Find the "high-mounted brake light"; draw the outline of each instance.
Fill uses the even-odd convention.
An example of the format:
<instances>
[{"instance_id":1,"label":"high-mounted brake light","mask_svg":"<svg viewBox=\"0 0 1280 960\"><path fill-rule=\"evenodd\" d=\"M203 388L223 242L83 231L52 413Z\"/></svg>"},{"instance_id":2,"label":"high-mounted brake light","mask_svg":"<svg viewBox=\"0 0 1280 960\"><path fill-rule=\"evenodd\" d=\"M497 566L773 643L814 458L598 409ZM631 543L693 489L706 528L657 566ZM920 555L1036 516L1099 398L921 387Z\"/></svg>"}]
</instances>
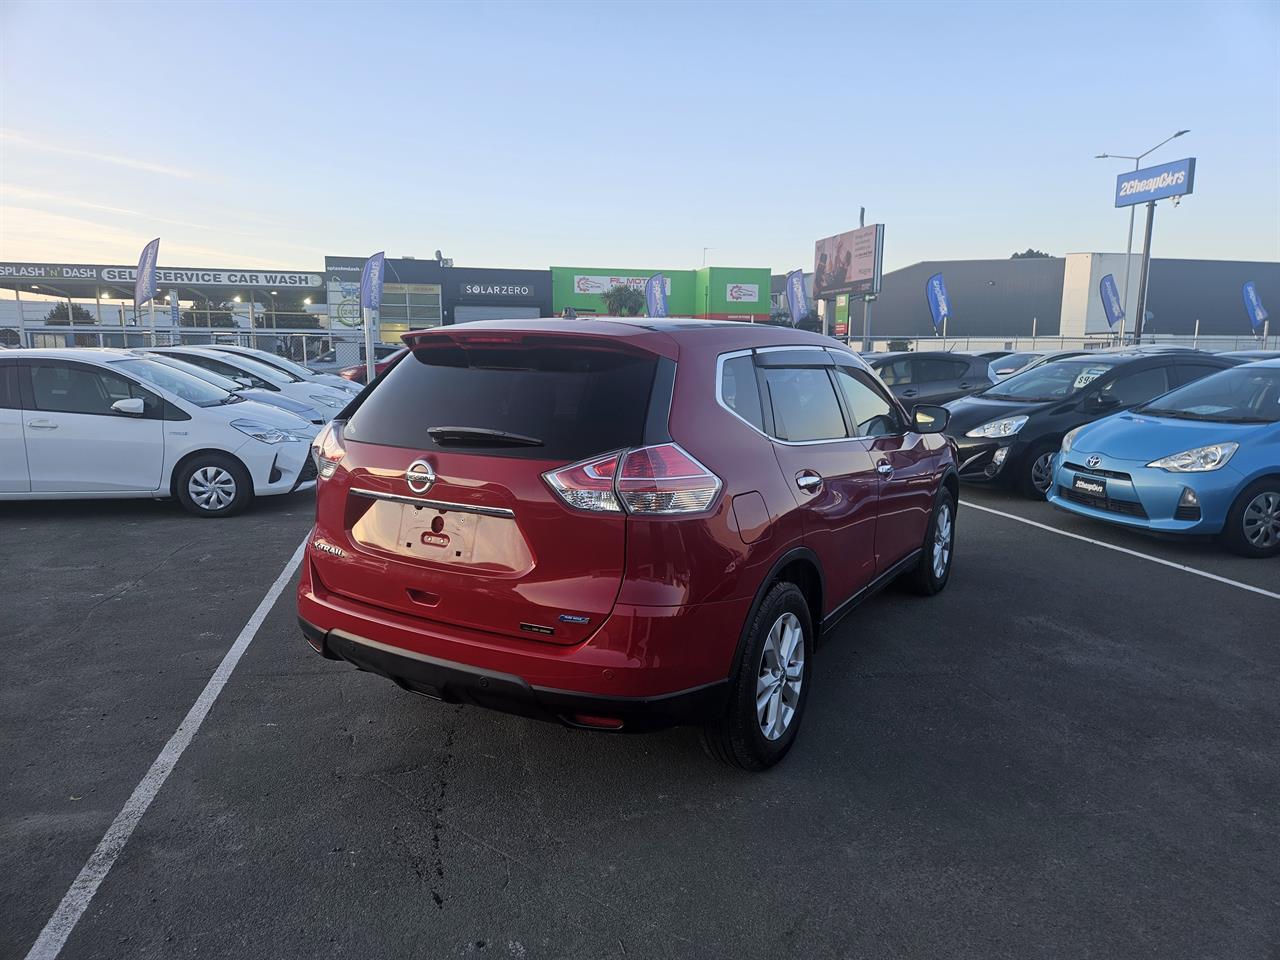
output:
<instances>
[{"instance_id":1,"label":"high-mounted brake light","mask_svg":"<svg viewBox=\"0 0 1280 960\"><path fill-rule=\"evenodd\" d=\"M311 451L316 463L319 479L328 479L333 476L345 454L345 448L342 438L342 424L331 420L313 440Z\"/></svg>"},{"instance_id":2,"label":"high-mounted brake light","mask_svg":"<svg viewBox=\"0 0 1280 960\"><path fill-rule=\"evenodd\" d=\"M624 509L633 515L669 515L700 512L708 508L721 488L721 480L673 442L594 458L543 474L552 489L571 507L596 512L617 512Z\"/></svg>"}]
</instances>

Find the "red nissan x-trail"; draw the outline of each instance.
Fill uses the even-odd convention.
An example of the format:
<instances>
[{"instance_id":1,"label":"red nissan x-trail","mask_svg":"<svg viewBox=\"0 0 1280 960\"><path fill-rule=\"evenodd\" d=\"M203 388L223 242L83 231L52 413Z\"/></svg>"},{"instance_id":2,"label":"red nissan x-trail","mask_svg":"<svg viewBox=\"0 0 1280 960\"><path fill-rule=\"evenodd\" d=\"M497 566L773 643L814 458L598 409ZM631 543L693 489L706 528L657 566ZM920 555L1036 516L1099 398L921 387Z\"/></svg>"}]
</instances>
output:
<instances>
[{"instance_id":1,"label":"red nissan x-trail","mask_svg":"<svg viewBox=\"0 0 1280 960\"><path fill-rule=\"evenodd\" d=\"M952 562L958 489L953 445L943 434L946 410L918 405L909 415L859 357L827 337L773 326L665 319L483 321L405 335L410 352L362 393L316 440L317 512L297 594L301 627L312 647L418 693L599 730L633 731L701 723L712 755L745 768L762 769L778 761L794 742L810 690L815 642L843 615L889 580L906 575L924 595L945 587Z\"/></svg>"}]
</instances>

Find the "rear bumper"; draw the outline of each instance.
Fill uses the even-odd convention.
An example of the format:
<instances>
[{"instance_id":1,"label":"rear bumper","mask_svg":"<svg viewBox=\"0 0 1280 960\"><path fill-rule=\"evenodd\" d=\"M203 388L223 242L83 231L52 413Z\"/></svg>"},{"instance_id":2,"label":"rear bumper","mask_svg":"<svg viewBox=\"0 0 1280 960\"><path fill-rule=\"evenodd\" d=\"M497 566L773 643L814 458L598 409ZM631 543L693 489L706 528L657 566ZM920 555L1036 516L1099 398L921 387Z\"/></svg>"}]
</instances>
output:
<instances>
[{"instance_id":1,"label":"rear bumper","mask_svg":"<svg viewBox=\"0 0 1280 960\"><path fill-rule=\"evenodd\" d=\"M376 606L333 592L320 577L312 561L313 542L304 558L297 594L297 612L310 645L318 652L390 678L404 687L452 702L467 702L529 716L572 723L571 714L579 713L624 719L624 730L652 729L701 721L724 708L729 674L752 599L673 607L618 604L588 639L576 644L560 644L475 630Z\"/></svg>"},{"instance_id":2,"label":"rear bumper","mask_svg":"<svg viewBox=\"0 0 1280 960\"><path fill-rule=\"evenodd\" d=\"M299 624L309 644L326 658L344 660L361 669L390 679L401 688L450 703L464 703L541 720L594 729L611 729L582 721L583 716L620 722L617 732L642 732L699 722L717 715L725 709L727 680L671 693L648 697L601 696L573 691L533 686L519 676L436 658L335 629L326 631L299 616Z\"/></svg>"}]
</instances>

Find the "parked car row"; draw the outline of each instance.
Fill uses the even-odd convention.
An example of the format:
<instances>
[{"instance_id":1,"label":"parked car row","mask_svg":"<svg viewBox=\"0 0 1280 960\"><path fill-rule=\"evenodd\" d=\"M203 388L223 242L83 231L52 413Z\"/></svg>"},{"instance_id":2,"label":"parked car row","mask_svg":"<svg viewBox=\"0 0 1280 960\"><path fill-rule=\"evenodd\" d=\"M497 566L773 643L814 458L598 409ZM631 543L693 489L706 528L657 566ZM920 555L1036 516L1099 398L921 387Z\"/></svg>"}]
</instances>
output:
<instances>
[{"instance_id":1,"label":"parked car row","mask_svg":"<svg viewBox=\"0 0 1280 960\"><path fill-rule=\"evenodd\" d=\"M127 350L81 349L7 350L0 358L0 500L37 499L175 498L192 514L207 517L225 517L243 510L255 497L287 493L314 484L315 468L308 447L319 426L277 405L263 403L189 372L166 356Z\"/></svg>"}]
</instances>

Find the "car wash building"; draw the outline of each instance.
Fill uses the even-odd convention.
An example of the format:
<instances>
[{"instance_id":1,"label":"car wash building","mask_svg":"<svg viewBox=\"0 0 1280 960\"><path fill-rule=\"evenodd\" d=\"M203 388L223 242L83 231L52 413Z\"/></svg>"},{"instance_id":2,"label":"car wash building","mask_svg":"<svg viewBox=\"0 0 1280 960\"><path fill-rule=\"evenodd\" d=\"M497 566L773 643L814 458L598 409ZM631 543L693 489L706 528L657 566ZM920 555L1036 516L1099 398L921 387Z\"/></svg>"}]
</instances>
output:
<instances>
[{"instance_id":1,"label":"car wash building","mask_svg":"<svg viewBox=\"0 0 1280 960\"><path fill-rule=\"evenodd\" d=\"M570 308L581 315L609 313L603 296L615 286L628 286L643 292L646 279L660 272L666 281L668 315L712 319L758 322L768 320L770 312L770 271L766 268L707 267L697 270L677 270L654 268L619 269L615 268L553 266L550 270L553 312L558 315Z\"/></svg>"},{"instance_id":2,"label":"car wash building","mask_svg":"<svg viewBox=\"0 0 1280 960\"><path fill-rule=\"evenodd\" d=\"M407 330L487 319L509 319L552 315L551 276L547 270L453 267L448 259L386 258L376 340L396 344ZM325 281L331 326L360 327L359 283L365 257L325 257Z\"/></svg>"}]
</instances>

